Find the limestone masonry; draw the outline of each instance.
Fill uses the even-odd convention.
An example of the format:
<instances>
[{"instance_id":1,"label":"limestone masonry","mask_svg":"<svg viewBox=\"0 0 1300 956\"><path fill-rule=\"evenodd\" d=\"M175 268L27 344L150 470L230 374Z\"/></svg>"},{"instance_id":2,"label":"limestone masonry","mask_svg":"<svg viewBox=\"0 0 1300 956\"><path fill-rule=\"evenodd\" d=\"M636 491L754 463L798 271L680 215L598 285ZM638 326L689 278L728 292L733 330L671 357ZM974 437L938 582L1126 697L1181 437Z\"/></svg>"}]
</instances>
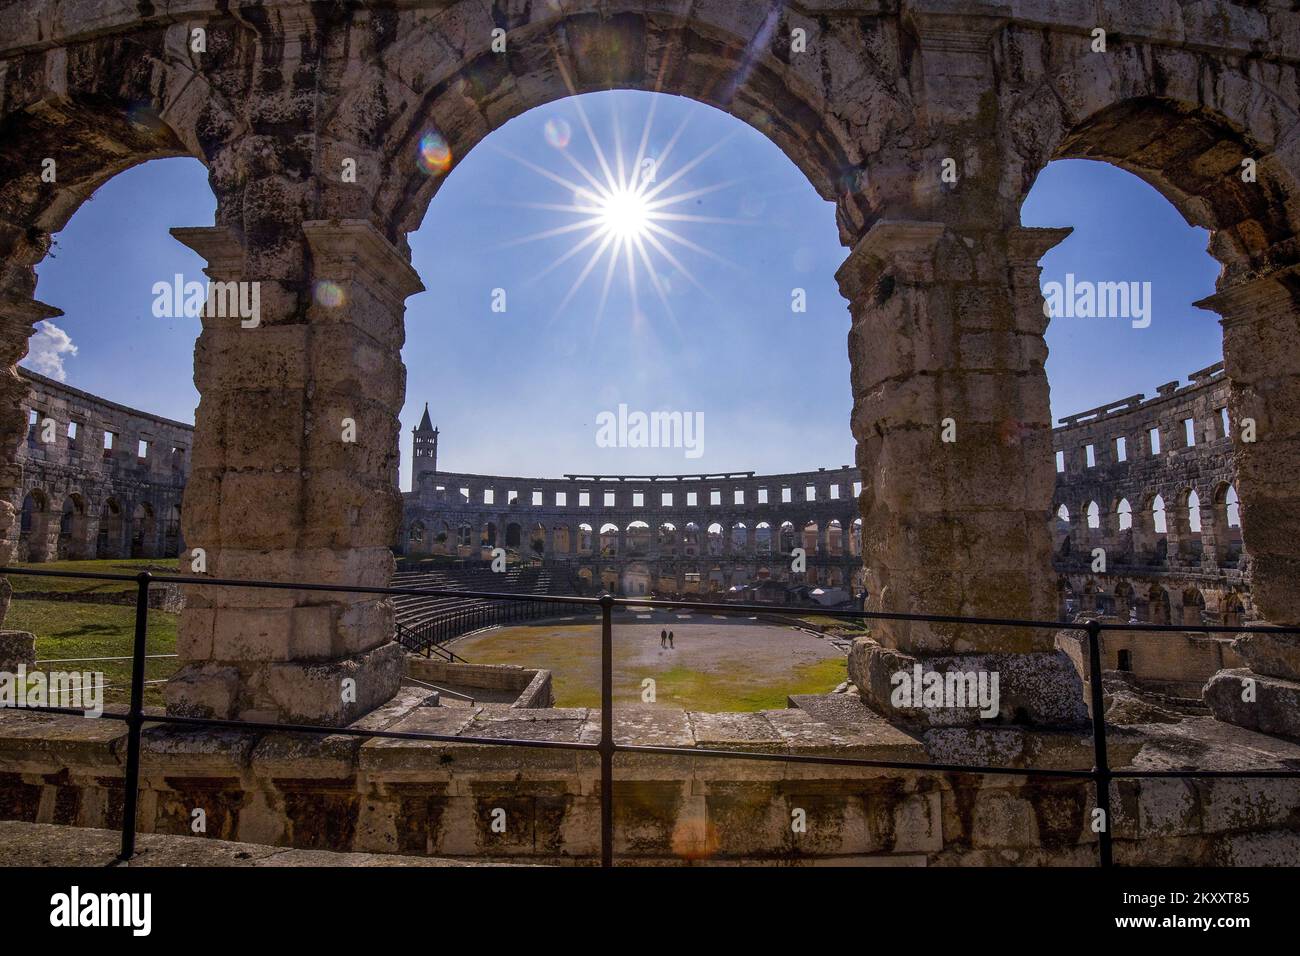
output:
<instances>
[{"instance_id":1,"label":"limestone masonry","mask_svg":"<svg viewBox=\"0 0 1300 956\"><path fill-rule=\"evenodd\" d=\"M393 550L532 541L600 584L690 591L762 576L762 540L808 547L815 581L862 585L869 610L1053 622L1065 613L1300 624L1300 12L1284 0L797 0L778 5L717 0L567 0L563 3L414 0L360 4L0 0L0 428L0 563L90 548L145 553L202 547L212 576L384 587L395 571ZM454 164L507 119L567 95L618 87L684 95L726 111L768 135L837 210L856 467L787 475L533 479L424 472L405 502L397 484L405 298L422 289L407 243L444 179L419 164L421 136L440 135ZM420 746L151 731L142 815L161 831L175 827L196 788L228 810L226 836L261 842L487 854L478 801L511 797L534 824L523 853L561 857L590 839L596 777L582 755L513 754L458 744ZM208 167L216 219L171 230L206 261L210 280L258 284L259 322L205 314L194 354L199 403L192 432L18 374L35 323L60 313L38 299L36 271L56 235L99 185L140 161L191 155ZM1197 304L1222 318L1223 370L1051 426L1039 262L1070 230L1022 227L1019 207L1041 169L1060 158L1100 159L1139 174L1209 236L1220 270L1214 294ZM698 744L871 749L1023 764L1089 758L1076 739L1086 718L1076 660L1052 628L878 620L849 656L855 712L655 717L646 734ZM795 772L659 764L628 760L620 802L626 851L655 860L771 832L789 794L830 805L843 823L827 853L921 862L1073 862L1086 852L1088 788L1077 781L824 772L807 789ZM457 724L454 732L592 734L592 714L537 708L537 718L419 706L409 698L390 602L355 592L259 591L189 586L167 698L171 712L272 722ZM1300 639L1263 630L1219 649L1204 695L1213 717L1139 726L1114 759L1149 767L1295 765L1300 728ZM1300 857L1300 799L1291 780L1170 780L1114 783L1117 848L1144 862L1293 862ZM9 713L0 722L10 816L85 823L113 821L119 729ZM888 675L919 663L932 670L998 669L1005 703L999 726L936 726L889 719ZM59 424L54 450L29 449L31 393ZM601 496L583 556L582 520L553 494ZM69 418L87 471L81 488L64 472ZM185 478L178 530L167 489L173 447ZM96 439L118 427L110 464L91 469ZM699 519L678 493L710 496ZM771 856L736 844L736 859Z\"/></svg>"}]
</instances>

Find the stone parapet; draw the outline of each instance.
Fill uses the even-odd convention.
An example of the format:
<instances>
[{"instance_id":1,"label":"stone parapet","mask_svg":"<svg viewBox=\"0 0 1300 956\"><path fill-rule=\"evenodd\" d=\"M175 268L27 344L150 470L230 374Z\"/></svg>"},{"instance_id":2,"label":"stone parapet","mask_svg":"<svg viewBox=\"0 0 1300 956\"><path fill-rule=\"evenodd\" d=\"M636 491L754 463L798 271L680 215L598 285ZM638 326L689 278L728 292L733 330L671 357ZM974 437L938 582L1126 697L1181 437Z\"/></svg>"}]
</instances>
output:
<instances>
[{"instance_id":1,"label":"stone parapet","mask_svg":"<svg viewBox=\"0 0 1300 956\"><path fill-rule=\"evenodd\" d=\"M474 859L589 864L599 859L599 763L595 753L412 740L199 731L154 725L145 730L139 824L143 833L189 835L193 810L205 810L209 838L284 847ZM1091 785L1084 781L1015 775L954 774L744 761L703 755L620 754L615 757L615 852L622 863L799 863L1094 865ZM907 733L868 712L850 695L799 697L788 710L708 715L646 704L617 709L615 733L620 741L704 749L851 756L865 759L1086 769L1093 762L1090 735L1017 729L942 728ZM1119 863L1288 863L1300 833L1300 795L1290 780L1124 781L1112 785L1116 855ZM123 728L116 723L6 711L0 719L0 817L30 822L113 828L121 825ZM421 707L427 692L406 688L355 726L365 729L426 732L454 736L593 742L599 737L599 715L584 708L521 710L507 706ZM1200 718L1171 726L1112 729L1112 763L1156 769L1202 763L1221 769L1274 766L1300 761L1300 746ZM796 809L804 811L805 832L791 828Z\"/></svg>"}]
</instances>

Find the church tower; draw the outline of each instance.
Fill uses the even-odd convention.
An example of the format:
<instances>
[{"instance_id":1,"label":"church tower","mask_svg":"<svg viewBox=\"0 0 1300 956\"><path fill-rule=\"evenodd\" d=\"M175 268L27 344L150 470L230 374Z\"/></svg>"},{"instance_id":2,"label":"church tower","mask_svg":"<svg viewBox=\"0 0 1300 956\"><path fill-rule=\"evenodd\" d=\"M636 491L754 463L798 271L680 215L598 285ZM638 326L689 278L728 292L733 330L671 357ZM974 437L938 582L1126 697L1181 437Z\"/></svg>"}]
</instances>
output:
<instances>
[{"instance_id":1,"label":"church tower","mask_svg":"<svg viewBox=\"0 0 1300 956\"><path fill-rule=\"evenodd\" d=\"M436 473L439 430L431 424L427 402L419 425L413 431L413 457L412 484L413 490L418 490L423 475Z\"/></svg>"}]
</instances>

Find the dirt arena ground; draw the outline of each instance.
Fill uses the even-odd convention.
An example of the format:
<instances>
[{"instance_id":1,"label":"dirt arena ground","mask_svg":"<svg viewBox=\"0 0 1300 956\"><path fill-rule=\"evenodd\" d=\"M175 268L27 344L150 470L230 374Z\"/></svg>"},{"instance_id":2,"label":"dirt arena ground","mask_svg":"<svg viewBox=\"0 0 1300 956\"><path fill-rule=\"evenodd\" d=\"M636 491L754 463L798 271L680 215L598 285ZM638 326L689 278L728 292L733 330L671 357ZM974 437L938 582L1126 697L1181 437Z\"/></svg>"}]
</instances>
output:
<instances>
[{"instance_id":1,"label":"dirt arena ground","mask_svg":"<svg viewBox=\"0 0 1300 956\"><path fill-rule=\"evenodd\" d=\"M695 710L720 711L749 711L785 707L787 694L827 693L847 678L845 653L830 642L802 631L757 621L753 618L682 611L639 609L614 614L615 703L642 702L646 679L654 680L655 703ZM542 667L552 671L556 706L599 706L599 629L595 616L584 616L498 629L460 639L451 647L470 662ZM674 648L660 647L660 631L666 629L674 631Z\"/></svg>"}]
</instances>

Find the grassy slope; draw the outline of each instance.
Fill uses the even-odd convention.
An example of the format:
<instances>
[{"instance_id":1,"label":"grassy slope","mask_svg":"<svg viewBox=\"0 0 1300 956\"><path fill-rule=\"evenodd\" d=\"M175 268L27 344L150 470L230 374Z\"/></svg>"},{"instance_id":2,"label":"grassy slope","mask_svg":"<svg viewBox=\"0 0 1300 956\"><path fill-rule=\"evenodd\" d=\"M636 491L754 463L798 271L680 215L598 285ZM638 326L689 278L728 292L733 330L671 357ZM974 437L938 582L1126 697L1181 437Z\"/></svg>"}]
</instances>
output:
<instances>
[{"instance_id":1,"label":"grassy slope","mask_svg":"<svg viewBox=\"0 0 1300 956\"><path fill-rule=\"evenodd\" d=\"M165 568L175 574L177 566L176 559L124 559L43 562L15 565L24 568L46 571L67 571L92 572L133 575L142 570L157 570ZM101 581L73 578L56 578L15 574L8 577L16 597L26 592L71 592L100 593L133 590L136 585L131 581Z\"/></svg>"},{"instance_id":2,"label":"grassy slope","mask_svg":"<svg viewBox=\"0 0 1300 956\"><path fill-rule=\"evenodd\" d=\"M83 604L73 602L25 600L16 595L5 621L5 628L29 631L36 635L37 660L127 656L131 654L134 631L134 608L126 606ZM129 698L130 662L85 661L65 664L52 663L40 665L45 670L98 671L104 672L106 702L126 702ZM150 610L146 650L150 654L169 654L175 652L178 615ZM176 659L146 660L145 680L165 678L176 669ZM147 685L145 703L162 705L161 685Z\"/></svg>"}]
</instances>

